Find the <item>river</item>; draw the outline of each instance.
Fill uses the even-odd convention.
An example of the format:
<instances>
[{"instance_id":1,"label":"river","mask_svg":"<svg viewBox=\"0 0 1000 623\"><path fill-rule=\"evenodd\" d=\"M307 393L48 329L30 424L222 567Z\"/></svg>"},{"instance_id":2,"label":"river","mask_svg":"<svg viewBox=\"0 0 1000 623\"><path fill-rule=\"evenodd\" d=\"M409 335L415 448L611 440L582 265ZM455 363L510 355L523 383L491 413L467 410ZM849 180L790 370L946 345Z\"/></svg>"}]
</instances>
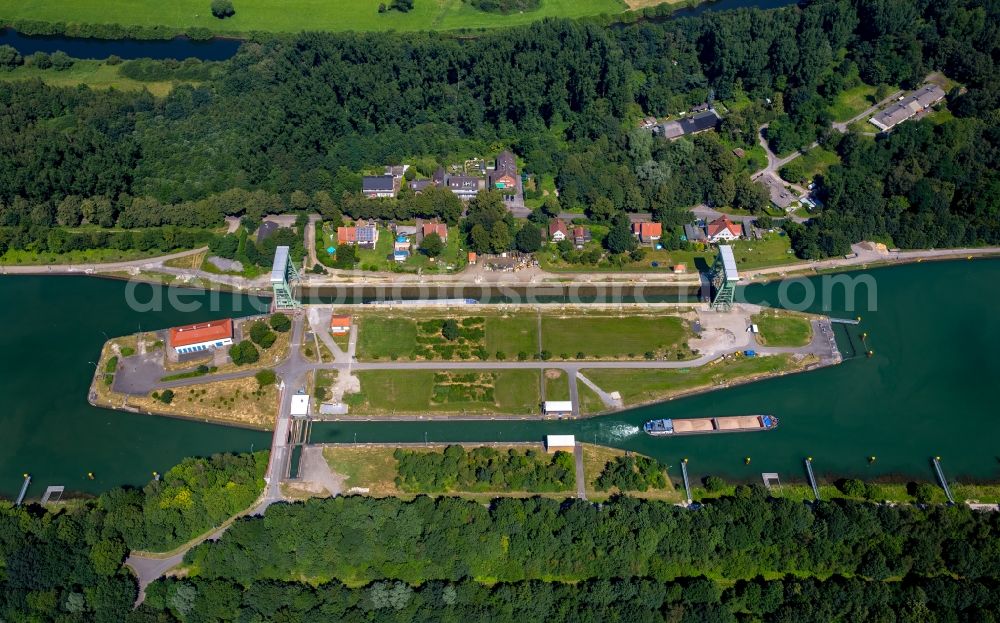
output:
<instances>
[{"instance_id":1,"label":"river","mask_svg":"<svg viewBox=\"0 0 1000 623\"><path fill-rule=\"evenodd\" d=\"M852 359L839 366L754 383L597 418L570 422L450 422L332 423L315 425L312 441L358 442L441 441L538 441L547 433L575 433L580 439L643 452L673 465L688 456L693 475L710 473L757 481L761 472L778 472L783 479L802 479L802 457L813 456L818 474L933 478L928 458L940 454L948 476L1000 480L997 441L1000 437L1000 420L988 385L999 376L1000 324L995 320L1000 294L989 285L1000 281L1000 259L915 264L871 270L878 292L877 311L862 310L862 329L870 333L874 357ZM183 456L267 446L269 435L198 423L115 412L89 407L84 396L105 331L112 335L185 322L226 315L236 303L248 315L250 299L223 295L219 311L137 313L124 305L125 282L79 277L7 277L0 278L0 322L6 330L0 335L0 347L9 359L0 383L0 493L15 494L24 470L35 477L30 494L38 496L47 484L61 484L76 490L97 491L118 484L144 482L153 470L163 472ZM782 421L775 432L655 439L638 432L642 422L655 417L721 415L772 412ZM778 284L751 285L744 291L747 301L777 300ZM833 315L847 315L842 298L833 300ZM88 470L96 473L95 481L86 480Z\"/></svg>"},{"instance_id":2,"label":"river","mask_svg":"<svg viewBox=\"0 0 1000 623\"><path fill-rule=\"evenodd\" d=\"M131 39L111 40L61 36L30 36L21 34L14 29L0 27L0 45L11 45L24 55L40 52L52 53L56 51L62 51L75 58L86 59L102 59L114 55L126 60L139 58L176 59L196 58L208 61L225 60L235 55L241 43L240 39L216 38L205 41L198 41L183 37L166 40L141 40ZM707 12L750 7L768 9L794 4L796 0L716 0L676 11L673 15L661 19L696 16Z\"/></svg>"}]
</instances>

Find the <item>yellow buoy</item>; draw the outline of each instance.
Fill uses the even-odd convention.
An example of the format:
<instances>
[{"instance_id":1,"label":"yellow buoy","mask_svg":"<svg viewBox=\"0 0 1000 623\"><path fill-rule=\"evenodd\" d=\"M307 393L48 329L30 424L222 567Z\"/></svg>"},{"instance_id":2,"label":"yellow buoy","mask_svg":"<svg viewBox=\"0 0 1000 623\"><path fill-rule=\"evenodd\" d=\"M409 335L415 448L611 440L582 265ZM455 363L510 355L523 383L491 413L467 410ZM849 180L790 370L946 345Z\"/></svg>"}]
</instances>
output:
<instances>
[{"instance_id":1,"label":"yellow buoy","mask_svg":"<svg viewBox=\"0 0 1000 623\"><path fill-rule=\"evenodd\" d=\"M807 457L807 459L810 463L813 459L813 457L809 456L811 457Z\"/></svg>"},{"instance_id":2,"label":"yellow buoy","mask_svg":"<svg viewBox=\"0 0 1000 623\"><path fill-rule=\"evenodd\" d=\"M876 456L873 455L868 458L869 463L874 463L876 460Z\"/></svg>"},{"instance_id":3,"label":"yellow buoy","mask_svg":"<svg viewBox=\"0 0 1000 623\"><path fill-rule=\"evenodd\" d=\"M936 456L935 459L939 461L941 460L941 457L940 456Z\"/></svg>"},{"instance_id":4,"label":"yellow buoy","mask_svg":"<svg viewBox=\"0 0 1000 623\"><path fill-rule=\"evenodd\" d=\"M869 358L873 356L873 354L874 354L872 350L869 350L867 353L867 355Z\"/></svg>"},{"instance_id":5,"label":"yellow buoy","mask_svg":"<svg viewBox=\"0 0 1000 623\"><path fill-rule=\"evenodd\" d=\"M688 463L688 459L686 456L683 460L684 463Z\"/></svg>"},{"instance_id":6,"label":"yellow buoy","mask_svg":"<svg viewBox=\"0 0 1000 623\"><path fill-rule=\"evenodd\" d=\"M746 458L745 456L745 464L750 464L751 462L751 457L747 456Z\"/></svg>"},{"instance_id":7,"label":"yellow buoy","mask_svg":"<svg viewBox=\"0 0 1000 623\"><path fill-rule=\"evenodd\" d=\"M23 476L24 478L28 478L29 476L29 474L28 473L24 473Z\"/></svg>"},{"instance_id":8,"label":"yellow buoy","mask_svg":"<svg viewBox=\"0 0 1000 623\"><path fill-rule=\"evenodd\" d=\"M94 475L92 472L88 472L87 475L88 479L92 480L94 479Z\"/></svg>"},{"instance_id":9,"label":"yellow buoy","mask_svg":"<svg viewBox=\"0 0 1000 623\"><path fill-rule=\"evenodd\" d=\"M859 322L863 319L862 318L860 315L856 317L857 322Z\"/></svg>"},{"instance_id":10,"label":"yellow buoy","mask_svg":"<svg viewBox=\"0 0 1000 623\"><path fill-rule=\"evenodd\" d=\"M969 255L971 256L967 256L967 260L972 260L973 258L973 256Z\"/></svg>"}]
</instances>

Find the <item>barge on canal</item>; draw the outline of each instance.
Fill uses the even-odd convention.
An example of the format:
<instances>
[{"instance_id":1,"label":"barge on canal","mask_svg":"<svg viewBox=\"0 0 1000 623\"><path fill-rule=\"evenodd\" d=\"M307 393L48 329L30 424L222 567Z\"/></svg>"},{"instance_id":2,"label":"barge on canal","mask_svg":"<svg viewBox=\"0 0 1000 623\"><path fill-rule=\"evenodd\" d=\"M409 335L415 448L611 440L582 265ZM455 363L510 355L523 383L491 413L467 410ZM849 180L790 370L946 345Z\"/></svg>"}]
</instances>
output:
<instances>
[{"instance_id":1,"label":"barge on canal","mask_svg":"<svg viewBox=\"0 0 1000 623\"><path fill-rule=\"evenodd\" d=\"M743 416L732 416L701 418L677 419L659 419L646 422L643 427L644 432L652 436L671 436L716 433L735 432L747 432L772 430L778 426L778 419L772 415L745 415Z\"/></svg>"}]
</instances>

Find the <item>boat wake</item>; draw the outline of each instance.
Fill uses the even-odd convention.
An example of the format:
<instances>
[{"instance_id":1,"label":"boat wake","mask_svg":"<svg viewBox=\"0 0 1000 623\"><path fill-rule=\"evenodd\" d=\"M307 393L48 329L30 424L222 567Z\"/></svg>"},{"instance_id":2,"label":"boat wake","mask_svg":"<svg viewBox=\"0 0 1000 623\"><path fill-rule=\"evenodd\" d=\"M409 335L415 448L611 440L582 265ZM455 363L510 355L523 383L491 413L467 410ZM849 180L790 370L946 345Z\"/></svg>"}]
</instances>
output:
<instances>
[{"instance_id":1,"label":"boat wake","mask_svg":"<svg viewBox=\"0 0 1000 623\"><path fill-rule=\"evenodd\" d=\"M602 429L601 436L605 437L609 440L615 441L624 439L638 435L642 431L639 427L629 424L621 423Z\"/></svg>"}]
</instances>

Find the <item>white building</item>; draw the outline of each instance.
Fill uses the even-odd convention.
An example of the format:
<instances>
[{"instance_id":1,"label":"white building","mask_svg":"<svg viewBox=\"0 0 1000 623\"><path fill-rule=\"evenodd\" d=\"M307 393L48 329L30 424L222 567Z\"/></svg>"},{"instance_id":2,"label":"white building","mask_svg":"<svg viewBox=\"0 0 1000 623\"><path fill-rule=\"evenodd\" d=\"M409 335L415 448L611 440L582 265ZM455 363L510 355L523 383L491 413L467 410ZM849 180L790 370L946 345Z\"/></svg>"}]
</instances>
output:
<instances>
[{"instance_id":1,"label":"white building","mask_svg":"<svg viewBox=\"0 0 1000 623\"><path fill-rule=\"evenodd\" d=\"M572 414L572 401L545 401L543 405L543 410L545 414Z\"/></svg>"},{"instance_id":2,"label":"white building","mask_svg":"<svg viewBox=\"0 0 1000 623\"><path fill-rule=\"evenodd\" d=\"M547 435L545 441L546 450L553 453L559 451L574 452L576 444L574 435Z\"/></svg>"},{"instance_id":3,"label":"white building","mask_svg":"<svg viewBox=\"0 0 1000 623\"><path fill-rule=\"evenodd\" d=\"M309 415L310 397L305 394L296 394L292 396L291 407L291 416L296 417L305 417Z\"/></svg>"}]
</instances>

